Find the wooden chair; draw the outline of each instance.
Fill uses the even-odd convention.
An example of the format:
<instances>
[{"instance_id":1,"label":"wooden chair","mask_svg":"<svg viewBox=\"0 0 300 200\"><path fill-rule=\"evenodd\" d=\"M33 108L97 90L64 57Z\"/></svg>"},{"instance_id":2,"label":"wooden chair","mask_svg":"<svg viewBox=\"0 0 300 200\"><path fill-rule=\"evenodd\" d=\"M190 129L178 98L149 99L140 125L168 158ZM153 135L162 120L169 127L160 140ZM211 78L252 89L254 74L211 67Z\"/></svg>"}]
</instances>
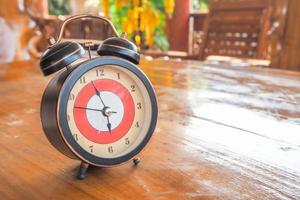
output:
<instances>
[{"instance_id":1,"label":"wooden chair","mask_svg":"<svg viewBox=\"0 0 300 200\"><path fill-rule=\"evenodd\" d=\"M209 10L209 14L207 19L203 41L200 52L200 59L204 60L208 56L212 55L229 56L242 58L263 59L267 59L267 34L270 24L269 20L270 12L269 0L210 0Z\"/></svg>"},{"instance_id":2,"label":"wooden chair","mask_svg":"<svg viewBox=\"0 0 300 200\"><path fill-rule=\"evenodd\" d=\"M47 48L49 45L47 40L51 37L57 38L59 33L60 28L63 22L69 15L60 16L50 15L48 7L48 0L24 0L23 4L22 11L34 21L36 25L33 29L35 33L31 37L28 42L28 50L31 56L35 58L40 58L42 54ZM109 37L114 36L113 32L110 26L105 22L99 20L93 19L87 19L83 18L74 20L67 24L65 31L63 35L63 40L69 40L78 42L82 44L87 40L92 41L94 45L90 47L92 50L96 50L103 40Z\"/></svg>"}]
</instances>

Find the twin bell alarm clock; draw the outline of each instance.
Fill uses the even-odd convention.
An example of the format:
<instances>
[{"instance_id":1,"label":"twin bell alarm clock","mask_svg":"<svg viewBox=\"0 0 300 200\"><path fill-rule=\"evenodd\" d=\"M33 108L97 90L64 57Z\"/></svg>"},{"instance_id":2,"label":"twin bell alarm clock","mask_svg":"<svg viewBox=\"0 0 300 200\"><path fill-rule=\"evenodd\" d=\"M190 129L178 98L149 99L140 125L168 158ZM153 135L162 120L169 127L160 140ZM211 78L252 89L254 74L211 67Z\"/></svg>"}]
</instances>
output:
<instances>
[{"instance_id":1,"label":"twin bell alarm clock","mask_svg":"<svg viewBox=\"0 0 300 200\"><path fill-rule=\"evenodd\" d=\"M135 45L123 37L119 37L115 28L108 19L96 16L86 15L77 15L66 19L63 23L57 40L52 40L52 44L44 53L40 61L40 68L45 76L56 73L47 86L42 97L40 114L43 129L50 143L60 152L69 158L81 161L78 178L83 179L89 166L108 167L118 165L130 160L136 164L140 162L137 156L149 141L155 129L158 111L155 92L148 78L138 67L140 56ZM102 20L111 27L115 35L104 40L97 50L97 56L91 58L90 49L87 50L90 56L86 56L86 45L70 40L62 40L64 29L69 22L76 19L91 19Z\"/></svg>"}]
</instances>

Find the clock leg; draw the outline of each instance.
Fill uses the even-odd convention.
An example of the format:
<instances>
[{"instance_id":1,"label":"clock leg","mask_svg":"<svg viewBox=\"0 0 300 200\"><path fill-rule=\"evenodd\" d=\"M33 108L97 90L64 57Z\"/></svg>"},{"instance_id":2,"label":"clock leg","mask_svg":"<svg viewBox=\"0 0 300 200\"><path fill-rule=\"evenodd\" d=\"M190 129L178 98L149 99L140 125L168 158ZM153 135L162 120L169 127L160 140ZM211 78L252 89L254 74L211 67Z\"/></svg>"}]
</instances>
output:
<instances>
[{"instance_id":1,"label":"clock leg","mask_svg":"<svg viewBox=\"0 0 300 200\"><path fill-rule=\"evenodd\" d=\"M81 164L79 170L78 177L77 178L81 180L85 179L87 170L89 166L89 164L84 162L81 162Z\"/></svg>"},{"instance_id":2,"label":"clock leg","mask_svg":"<svg viewBox=\"0 0 300 200\"><path fill-rule=\"evenodd\" d=\"M139 157L137 157L133 159L134 166L135 165L137 165L141 162Z\"/></svg>"}]
</instances>

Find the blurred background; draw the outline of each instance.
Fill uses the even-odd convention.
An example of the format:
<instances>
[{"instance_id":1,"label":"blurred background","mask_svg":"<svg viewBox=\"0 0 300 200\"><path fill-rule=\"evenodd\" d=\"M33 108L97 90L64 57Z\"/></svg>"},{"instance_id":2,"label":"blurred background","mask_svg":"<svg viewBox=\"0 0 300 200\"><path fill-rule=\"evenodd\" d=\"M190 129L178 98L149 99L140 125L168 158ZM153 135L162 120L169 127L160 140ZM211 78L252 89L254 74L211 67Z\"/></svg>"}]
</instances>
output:
<instances>
[{"instance_id":1,"label":"blurred background","mask_svg":"<svg viewBox=\"0 0 300 200\"><path fill-rule=\"evenodd\" d=\"M70 15L86 13L95 15L104 16L112 20L119 33L126 32L129 39L136 43L142 54L154 58L196 59L223 62L233 62L248 63L266 67L281 68L289 70L300 70L300 64L298 53L300 49L300 30L299 25L300 1L296 0L159 0L0 0L1 4L0 11L0 63L39 58L48 45L47 40L50 36L57 37L59 29L63 20ZM79 21L68 25L64 34L64 38L103 40L112 34L106 23Z\"/></svg>"},{"instance_id":2,"label":"blurred background","mask_svg":"<svg viewBox=\"0 0 300 200\"><path fill-rule=\"evenodd\" d=\"M21 199L40 200L42 196L46 199L141 199L145 200L160 199L208 200L233 199L284 199L300 200L300 44L300 0L0 0L0 181L0 199ZM41 97L46 86L54 76L44 77L39 68L39 59L48 46L49 37L57 38L63 22L66 18L75 14L90 14L107 17L113 22L119 34L126 32L127 38L136 44L141 55L141 62L139 66L152 82L157 95L159 110L159 118L154 138L151 142L150 148L142 153L142 165L137 168L126 164L112 169L91 170L86 180L79 182L75 179L79 162L65 158L51 147L42 133L40 118ZM62 35L64 40L76 41L82 44L88 41L93 44L89 48L96 49L104 39L113 36L114 32L107 22L94 19L85 18L72 21L66 25Z\"/></svg>"}]
</instances>

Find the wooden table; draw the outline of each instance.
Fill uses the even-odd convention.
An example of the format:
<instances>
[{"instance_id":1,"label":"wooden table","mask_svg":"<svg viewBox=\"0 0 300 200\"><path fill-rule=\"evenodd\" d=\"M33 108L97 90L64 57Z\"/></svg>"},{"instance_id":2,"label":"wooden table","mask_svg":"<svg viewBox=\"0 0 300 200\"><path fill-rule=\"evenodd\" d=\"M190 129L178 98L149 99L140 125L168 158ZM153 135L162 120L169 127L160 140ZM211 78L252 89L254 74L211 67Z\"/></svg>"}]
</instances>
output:
<instances>
[{"instance_id":1,"label":"wooden table","mask_svg":"<svg viewBox=\"0 0 300 200\"><path fill-rule=\"evenodd\" d=\"M115 168L90 170L87 179L80 181L76 179L79 162L64 157L51 146L42 132L39 115L39 110L41 95L49 79L42 76L38 68L38 63L33 61L10 64L0 66L0 199L93 199L117 200L128 199L169 199L174 200L191 199L195 200L228 199L300 199L300 73L242 67L210 65L194 61L155 61L143 62L141 66L153 83L157 92L160 112L158 125L152 141L141 155L142 163L137 168L130 163Z\"/></svg>"}]
</instances>

